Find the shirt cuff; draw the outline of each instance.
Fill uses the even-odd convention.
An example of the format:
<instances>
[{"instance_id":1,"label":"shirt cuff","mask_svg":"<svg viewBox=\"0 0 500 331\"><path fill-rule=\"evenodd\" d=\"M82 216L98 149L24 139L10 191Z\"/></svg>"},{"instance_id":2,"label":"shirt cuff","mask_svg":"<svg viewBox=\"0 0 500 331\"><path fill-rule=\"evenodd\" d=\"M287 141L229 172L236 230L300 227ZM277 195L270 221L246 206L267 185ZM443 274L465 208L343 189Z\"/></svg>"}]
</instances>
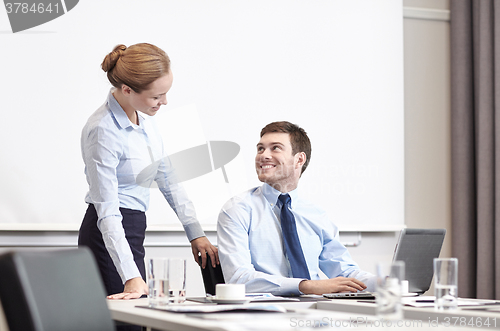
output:
<instances>
[{"instance_id":1,"label":"shirt cuff","mask_svg":"<svg viewBox=\"0 0 500 331\"><path fill-rule=\"evenodd\" d=\"M199 222L195 222L188 224L184 225L184 229L186 234L189 241L191 241L197 238L205 236L205 234Z\"/></svg>"},{"instance_id":2,"label":"shirt cuff","mask_svg":"<svg viewBox=\"0 0 500 331\"><path fill-rule=\"evenodd\" d=\"M279 288L277 292L273 293L273 295L282 296L287 296L294 295L298 296L302 294L304 294L299 291L299 285L301 281L305 280L306 279L294 278L283 278L283 279Z\"/></svg>"},{"instance_id":3,"label":"shirt cuff","mask_svg":"<svg viewBox=\"0 0 500 331\"><path fill-rule=\"evenodd\" d=\"M134 260L130 260L132 261L128 261L121 264L122 274L120 274L123 283L124 285L127 280L138 277L142 278L142 277Z\"/></svg>"}]
</instances>

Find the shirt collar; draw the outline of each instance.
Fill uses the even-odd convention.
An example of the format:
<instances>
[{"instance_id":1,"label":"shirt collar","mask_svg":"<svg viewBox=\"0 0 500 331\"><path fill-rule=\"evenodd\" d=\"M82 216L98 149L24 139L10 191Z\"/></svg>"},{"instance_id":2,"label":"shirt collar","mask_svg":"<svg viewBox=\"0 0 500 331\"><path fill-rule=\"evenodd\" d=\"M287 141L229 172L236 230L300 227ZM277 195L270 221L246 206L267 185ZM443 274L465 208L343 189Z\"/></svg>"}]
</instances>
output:
<instances>
[{"instance_id":1,"label":"shirt collar","mask_svg":"<svg viewBox=\"0 0 500 331\"><path fill-rule=\"evenodd\" d=\"M270 204L276 205L278 201L278 197L283 193L279 191L278 191L268 184L264 183L262 186L262 193L266 199ZM290 195L292 207L296 201L299 195L298 194L298 188L286 193Z\"/></svg>"},{"instance_id":2,"label":"shirt collar","mask_svg":"<svg viewBox=\"0 0 500 331\"><path fill-rule=\"evenodd\" d=\"M109 92L107 101L109 108L112 113L118 124L122 129L127 129L125 128L131 127L135 129L142 126L142 123L147 119L139 112L137 112L139 121L139 125L132 123L123 109L113 95L114 87Z\"/></svg>"}]
</instances>

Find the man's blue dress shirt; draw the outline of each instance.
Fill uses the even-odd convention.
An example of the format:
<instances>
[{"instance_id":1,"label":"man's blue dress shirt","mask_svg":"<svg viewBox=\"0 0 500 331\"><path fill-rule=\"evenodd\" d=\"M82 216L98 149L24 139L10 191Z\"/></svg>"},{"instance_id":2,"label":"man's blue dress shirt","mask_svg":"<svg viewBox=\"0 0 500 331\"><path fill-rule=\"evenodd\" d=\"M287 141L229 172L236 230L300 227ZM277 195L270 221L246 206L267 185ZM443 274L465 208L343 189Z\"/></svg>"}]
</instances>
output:
<instances>
[{"instance_id":1,"label":"man's blue dress shirt","mask_svg":"<svg viewBox=\"0 0 500 331\"><path fill-rule=\"evenodd\" d=\"M217 228L219 256L226 283L245 283L247 292L268 292L278 295L300 295L299 284L303 279L293 277L283 244L280 218L281 202L277 199L281 193L267 184L245 192L230 199L223 207L219 215ZM290 192L291 200L291 209L296 221L297 230L312 281L320 279L320 270L329 278L334 278L339 276L356 278L366 283L368 290L374 290L375 278L373 274L359 270L358 266L352 259L349 253L339 240L337 227L330 221L325 212L300 198L297 189Z\"/></svg>"},{"instance_id":2,"label":"man's blue dress shirt","mask_svg":"<svg viewBox=\"0 0 500 331\"><path fill-rule=\"evenodd\" d=\"M107 100L89 119L82 131L81 142L82 155L85 165L85 172L89 189L84 201L94 204L98 217L97 225L101 232L107 249L123 282L134 277L141 277L126 239L121 222L122 218L119 208L125 208L142 211L147 211L149 204L149 188L154 180L182 223L189 241L205 235L196 217L194 206L187 196L181 185L176 183L174 170L164 150L162 140L153 118L138 112L139 125L132 123L112 94L113 88L109 94Z\"/></svg>"}]
</instances>

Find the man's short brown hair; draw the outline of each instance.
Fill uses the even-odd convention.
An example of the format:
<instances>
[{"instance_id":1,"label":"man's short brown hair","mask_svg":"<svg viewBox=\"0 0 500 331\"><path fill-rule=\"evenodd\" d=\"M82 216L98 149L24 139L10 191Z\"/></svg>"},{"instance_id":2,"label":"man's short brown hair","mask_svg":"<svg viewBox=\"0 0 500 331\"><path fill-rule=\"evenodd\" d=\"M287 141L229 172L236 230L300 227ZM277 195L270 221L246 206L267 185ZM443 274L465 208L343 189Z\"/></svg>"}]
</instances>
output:
<instances>
[{"instance_id":1,"label":"man's short brown hair","mask_svg":"<svg viewBox=\"0 0 500 331\"><path fill-rule=\"evenodd\" d=\"M305 130L296 125L286 121L281 121L279 122L274 122L267 125L261 130L260 137L267 133L275 132L282 133L288 133L290 137L290 141L292 148L292 154L294 155L303 151L306 155L306 161L302 167L301 174L305 171L310 161L311 155L311 144L309 139Z\"/></svg>"}]
</instances>

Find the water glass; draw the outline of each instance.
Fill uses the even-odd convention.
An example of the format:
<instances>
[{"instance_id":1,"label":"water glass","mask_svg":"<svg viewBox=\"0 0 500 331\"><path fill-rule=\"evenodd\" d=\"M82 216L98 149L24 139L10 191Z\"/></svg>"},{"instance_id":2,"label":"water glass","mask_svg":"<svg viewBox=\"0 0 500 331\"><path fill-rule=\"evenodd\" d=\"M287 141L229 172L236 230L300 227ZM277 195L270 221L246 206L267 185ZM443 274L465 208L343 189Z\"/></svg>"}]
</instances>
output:
<instances>
[{"instance_id":1,"label":"water glass","mask_svg":"<svg viewBox=\"0 0 500 331\"><path fill-rule=\"evenodd\" d=\"M395 261L391 263L381 263L377 264L377 277L376 294L377 316L386 320L401 320L403 317L403 313L401 301L402 283L405 277L405 266L403 261Z\"/></svg>"},{"instance_id":2,"label":"water glass","mask_svg":"<svg viewBox=\"0 0 500 331\"><path fill-rule=\"evenodd\" d=\"M148 283L149 295L148 293L149 305L151 307L160 307L168 305L168 300L169 296L168 289L169 288L168 283L168 259L164 258L150 258L147 263Z\"/></svg>"},{"instance_id":3,"label":"water glass","mask_svg":"<svg viewBox=\"0 0 500 331\"><path fill-rule=\"evenodd\" d=\"M184 302L186 298L186 291L185 287L186 281L186 260L179 258L172 258L168 260L168 267L169 303L174 304L178 304Z\"/></svg>"},{"instance_id":4,"label":"water glass","mask_svg":"<svg viewBox=\"0 0 500 331\"><path fill-rule=\"evenodd\" d=\"M458 275L458 259L454 258L435 258L433 262L434 263L435 295L435 308L438 310L452 310L458 307L457 301Z\"/></svg>"}]
</instances>

